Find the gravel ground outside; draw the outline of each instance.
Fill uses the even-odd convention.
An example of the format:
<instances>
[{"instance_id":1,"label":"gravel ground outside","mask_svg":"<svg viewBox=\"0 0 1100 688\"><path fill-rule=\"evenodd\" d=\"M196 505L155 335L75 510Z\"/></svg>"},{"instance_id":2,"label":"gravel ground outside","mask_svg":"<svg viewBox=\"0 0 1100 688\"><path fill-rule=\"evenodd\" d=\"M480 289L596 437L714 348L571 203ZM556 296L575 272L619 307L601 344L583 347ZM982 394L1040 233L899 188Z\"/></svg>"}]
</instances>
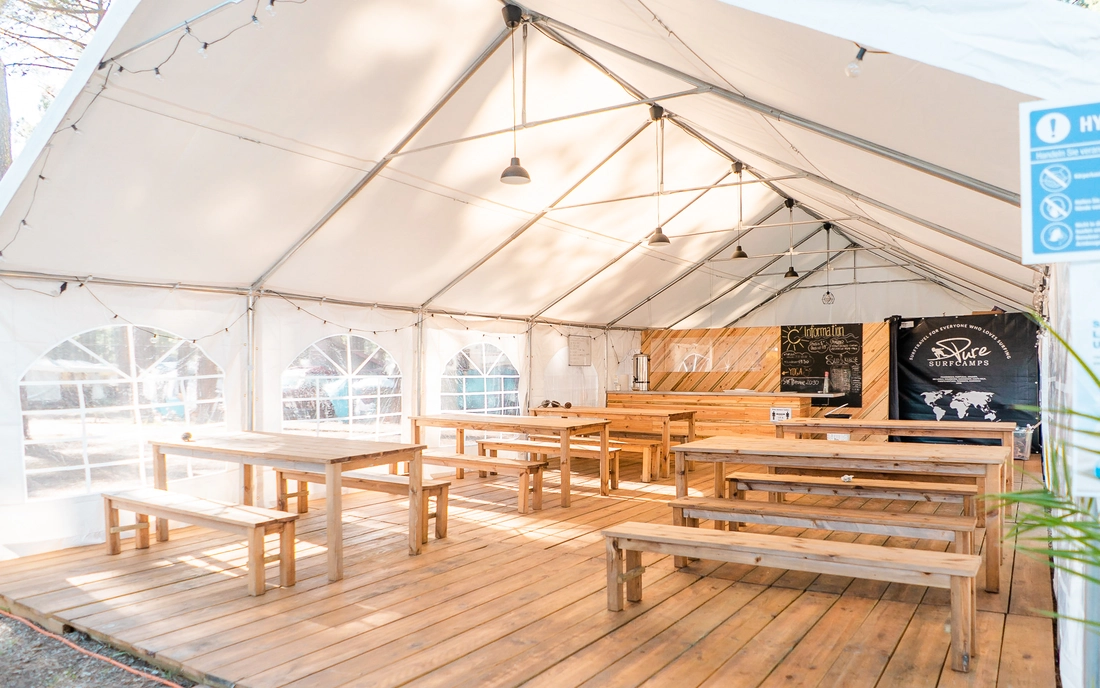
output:
<instances>
[{"instance_id":1,"label":"gravel ground outside","mask_svg":"<svg viewBox=\"0 0 1100 688\"><path fill-rule=\"evenodd\" d=\"M83 654L52 638L40 634L17 621L0 615L0 688L164 688L163 684L140 677L103 661ZM196 684L182 677L170 674L148 664L137 658L100 643L79 632L70 632L63 637L86 649L155 676L162 677L185 688L192 688Z\"/></svg>"}]
</instances>

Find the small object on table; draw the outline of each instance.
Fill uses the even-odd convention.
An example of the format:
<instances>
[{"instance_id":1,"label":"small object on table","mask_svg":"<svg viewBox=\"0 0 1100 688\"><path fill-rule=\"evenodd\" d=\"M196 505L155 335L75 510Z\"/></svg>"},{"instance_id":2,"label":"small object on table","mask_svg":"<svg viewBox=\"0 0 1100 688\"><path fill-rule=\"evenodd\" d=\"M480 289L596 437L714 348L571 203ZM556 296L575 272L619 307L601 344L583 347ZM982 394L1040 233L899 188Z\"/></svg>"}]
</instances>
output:
<instances>
[{"instance_id":1,"label":"small object on table","mask_svg":"<svg viewBox=\"0 0 1100 688\"><path fill-rule=\"evenodd\" d=\"M181 440L187 442L189 442L193 440L193 436L191 432L184 432L181 436Z\"/></svg>"},{"instance_id":2,"label":"small object on table","mask_svg":"<svg viewBox=\"0 0 1100 688\"><path fill-rule=\"evenodd\" d=\"M848 483L852 482L852 481L854 477L853 475L843 475L841 478L842 482Z\"/></svg>"}]
</instances>

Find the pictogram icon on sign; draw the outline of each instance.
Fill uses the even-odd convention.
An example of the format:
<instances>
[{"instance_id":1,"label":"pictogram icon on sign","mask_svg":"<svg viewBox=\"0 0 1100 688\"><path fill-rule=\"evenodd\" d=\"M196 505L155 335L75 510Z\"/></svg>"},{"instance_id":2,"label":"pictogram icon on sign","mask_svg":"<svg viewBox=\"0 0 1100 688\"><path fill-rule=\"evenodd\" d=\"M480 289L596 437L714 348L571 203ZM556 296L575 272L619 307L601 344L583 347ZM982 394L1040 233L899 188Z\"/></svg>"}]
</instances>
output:
<instances>
[{"instance_id":1,"label":"pictogram icon on sign","mask_svg":"<svg viewBox=\"0 0 1100 688\"><path fill-rule=\"evenodd\" d=\"M1062 191L1069 187L1072 180L1071 174L1068 168L1064 164L1046 166L1040 173L1039 182L1043 189L1053 193Z\"/></svg>"},{"instance_id":2,"label":"pictogram icon on sign","mask_svg":"<svg viewBox=\"0 0 1100 688\"><path fill-rule=\"evenodd\" d=\"M1055 222L1063 220L1068 217L1072 210L1072 203L1066 195L1062 194L1052 194L1043 199L1040 206L1040 211L1044 218L1050 221Z\"/></svg>"}]
</instances>

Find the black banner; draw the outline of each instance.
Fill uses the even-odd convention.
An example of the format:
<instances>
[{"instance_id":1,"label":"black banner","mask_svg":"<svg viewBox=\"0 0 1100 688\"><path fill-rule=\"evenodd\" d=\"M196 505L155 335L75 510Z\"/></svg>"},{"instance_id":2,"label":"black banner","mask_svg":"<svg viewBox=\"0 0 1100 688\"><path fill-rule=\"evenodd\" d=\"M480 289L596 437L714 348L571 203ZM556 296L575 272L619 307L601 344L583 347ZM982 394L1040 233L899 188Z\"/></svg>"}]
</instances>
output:
<instances>
[{"instance_id":1,"label":"black banner","mask_svg":"<svg viewBox=\"0 0 1100 688\"><path fill-rule=\"evenodd\" d=\"M863 324L840 324L834 325L781 326L781 371L780 392L823 393L840 393L845 396L828 399L818 398L812 403L816 406L847 406L859 409L862 404Z\"/></svg>"},{"instance_id":2,"label":"black banner","mask_svg":"<svg viewBox=\"0 0 1100 688\"><path fill-rule=\"evenodd\" d=\"M896 357L897 361L898 415L899 419L958 421L1015 421L1019 425L1037 423L1037 414L1015 408L1022 405L1038 406L1038 370L1037 325L1023 313L998 314L901 320L898 325Z\"/></svg>"}]
</instances>

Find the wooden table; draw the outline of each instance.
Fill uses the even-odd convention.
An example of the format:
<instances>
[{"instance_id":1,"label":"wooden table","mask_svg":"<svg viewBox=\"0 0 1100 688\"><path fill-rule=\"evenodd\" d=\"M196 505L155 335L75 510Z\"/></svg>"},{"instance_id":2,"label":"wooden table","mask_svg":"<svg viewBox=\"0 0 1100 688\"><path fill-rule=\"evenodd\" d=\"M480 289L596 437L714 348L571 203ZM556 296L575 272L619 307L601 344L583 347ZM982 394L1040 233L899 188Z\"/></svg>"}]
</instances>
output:
<instances>
[{"instance_id":1,"label":"wooden table","mask_svg":"<svg viewBox=\"0 0 1100 688\"><path fill-rule=\"evenodd\" d=\"M1013 448L1013 433L1017 428L1013 422L910 420L876 420L831 418L822 417L789 420L775 423L776 438L834 432L894 436L977 439L998 439L1003 447ZM1014 465L1010 449L1005 474L1006 491L1012 491L1014 483Z\"/></svg>"},{"instance_id":2,"label":"wooden table","mask_svg":"<svg viewBox=\"0 0 1100 688\"><path fill-rule=\"evenodd\" d=\"M727 437L713 437L674 447L677 499L687 496L686 460L709 462L715 465L715 496L724 495L725 464L762 465L770 468L822 469L859 472L924 474L982 480L988 487L1001 484L1007 454L1011 456L1011 447L865 442L836 442L821 440L764 439ZM995 500L982 500L986 518L986 547L991 549L986 572L986 591L999 591L1002 529L1001 510Z\"/></svg>"},{"instance_id":3,"label":"wooden table","mask_svg":"<svg viewBox=\"0 0 1100 688\"><path fill-rule=\"evenodd\" d=\"M660 460L664 462L670 458L671 438L671 423L677 421L686 421L688 426L688 441L695 441L695 410L685 410L592 407L574 407L569 408L559 407L542 407L530 409L534 415L549 417L571 417L586 416L606 419L610 421L609 430L641 434L651 433L656 425L660 425L659 433L662 444L662 453Z\"/></svg>"},{"instance_id":4,"label":"wooden table","mask_svg":"<svg viewBox=\"0 0 1100 688\"><path fill-rule=\"evenodd\" d=\"M610 494L609 459L608 455L609 421L601 418L582 417L572 418L552 418L548 417L453 413L411 417L413 443L419 443L422 427L436 427L456 429L456 453L465 453L465 441L464 434L466 430L539 434L557 434L560 439L561 507L570 507L570 487L571 469L569 445L571 436L599 433L601 446L600 459L600 495Z\"/></svg>"},{"instance_id":5,"label":"wooden table","mask_svg":"<svg viewBox=\"0 0 1100 688\"><path fill-rule=\"evenodd\" d=\"M422 445L381 442L260 432L238 432L203 435L191 441L175 440L151 440L154 462L154 487L167 490L166 454L238 463L244 467L243 503L252 506L254 499L253 488L254 466L325 473L328 564L328 575L331 582L343 578L342 500L341 475L343 471L390 463L396 461L407 461L409 465L409 554L419 554L421 550L422 486ZM158 539L167 534L167 520L157 519Z\"/></svg>"}]
</instances>

